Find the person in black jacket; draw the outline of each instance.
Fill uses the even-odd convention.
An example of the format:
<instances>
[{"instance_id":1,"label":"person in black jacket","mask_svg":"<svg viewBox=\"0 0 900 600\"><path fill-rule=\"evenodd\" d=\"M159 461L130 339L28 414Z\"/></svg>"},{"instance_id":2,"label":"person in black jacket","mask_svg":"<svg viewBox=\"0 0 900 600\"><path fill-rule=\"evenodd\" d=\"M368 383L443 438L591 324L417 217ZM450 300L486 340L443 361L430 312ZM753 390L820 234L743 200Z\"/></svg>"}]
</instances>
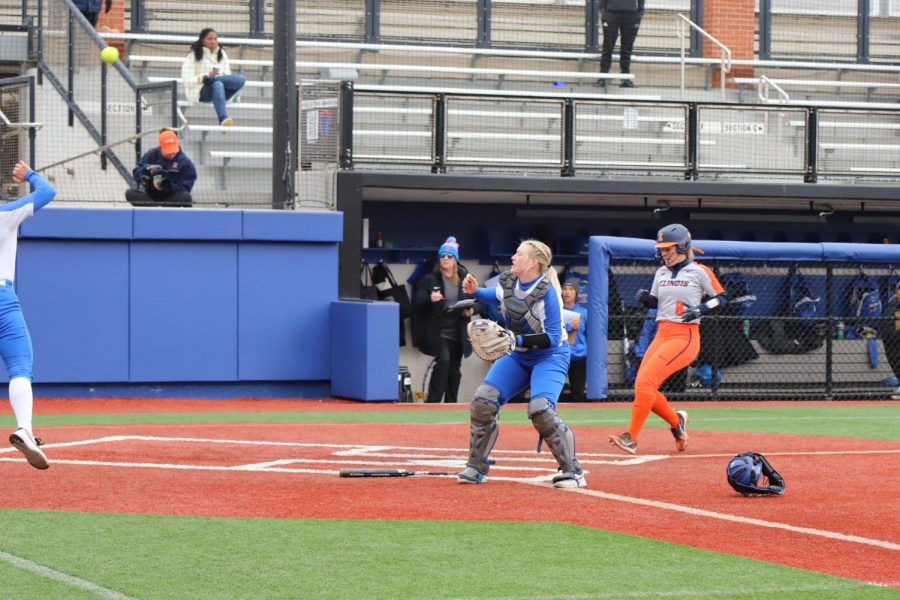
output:
<instances>
[{"instance_id":1,"label":"person in black jacket","mask_svg":"<svg viewBox=\"0 0 900 600\"><path fill-rule=\"evenodd\" d=\"M192 206L191 190L197 178L196 170L191 160L180 148L177 133L168 129L162 129L159 135L159 146L150 150L143 155L133 171L133 179L141 189L130 189L126 191L126 200L134 206L175 206L188 207Z\"/></svg>"},{"instance_id":2,"label":"person in black jacket","mask_svg":"<svg viewBox=\"0 0 900 600\"><path fill-rule=\"evenodd\" d=\"M415 295L414 308L423 317L425 334L419 348L423 353L436 357L427 392L426 402L431 403L456 403L460 383L462 358L471 354L472 350L467 335L466 328L472 309L450 312L446 310L460 300L472 298L463 291L461 284L468 272L466 268L459 264L459 245L452 235L438 250L439 262L433 271L420 278L417 284L418 289Z\"/></svg>"},{"instance_id":3,"label":"person in black jacket","mask_svg":"<svg viewBox=\"0 0 900 600\"><path fill-rule=\"evenodd\" d=\"M631 59L634 44L644 12L645 0L601 0L600 6L601 12L603 37L600 69L600 73L609 73L611 68L613 51L618 37L621 35L620 62L620 72L624 74L630 73ZM633 80L622 80L621 87L635 87ZM606 85L606 79L600 79L597 83L602 86Z\"/></svg>"}]
</instances>

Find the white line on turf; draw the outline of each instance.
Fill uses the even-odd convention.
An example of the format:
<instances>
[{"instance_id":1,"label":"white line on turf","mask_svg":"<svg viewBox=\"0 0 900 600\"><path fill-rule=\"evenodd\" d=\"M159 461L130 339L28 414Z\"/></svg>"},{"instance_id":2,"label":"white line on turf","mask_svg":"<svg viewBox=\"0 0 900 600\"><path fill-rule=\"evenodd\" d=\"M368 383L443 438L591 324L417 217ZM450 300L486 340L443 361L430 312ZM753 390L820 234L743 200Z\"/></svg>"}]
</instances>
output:
<instances>
[{"instance_id":1,"label":"white line on turf","mask_svg":"<svg viewBox=\"0 0 900 600\"><path fill-rule=\"evenodd\" d=\"M20 569L28 571L45 578L61 582L71 587L83 590L105 599L116 600L137 600L132 597L89 581L73 576L9 553L0 551L0 560Z\"/></svg>"},{"instance_id":2,"label":"white line on turf","mask_svg":"<svg viewBox=\"0 0 900 600\"><path fill-rule=\"evenodd\" d=\"M603 600L657 598L701 598L734 597L739 593L734 589L722 590L696 589L659 591L638 591L600 592L588 594L545 595L535 596L486 596L459 598L454 600ZM749 598L756 597L766 594L785 595L799 593L831 592L857 590L884 586L862 582L858 583L849 582L845 583L838 582L834 584L815 584L792 586L742 586L739 592L740 596Z\"/></svg>"},{"instance_id":3,"label":"white line on turf","mask_svg":"<svg viewBox=\"0 0 900 600\"><path fill-rule=\"evenodd\" d=\"M900 544L887 541L867 538L859 536L806 527L802 527L793 525L723 513L665 502L616 494L583 488L564 490L594 497L654 508L725 521L787 531L846 542L855 543L892 550L900 551ZM523 480L523 483L534 485L544 485L537 482Z\"/></svg>"},{"instance_id":4,"label":"white line on turf","mask_svg":"<svg viewBox=\"0 0 900 600\"><path fill-rule=\"evenodd\" d=\"M322 459L283 459L261 463L229 466L172 464L166 463L142 463L53 459L54 464L61 464L141 468L161 468L182 470L229 471L245 471L279 473L301 473L335 475L338 471L331 469L290 468L281 465L296 463L363 465L370 467L387 466L396 467L399 459L407 459L405 466L433 465L433 461L414 461L401 454L386 454L395 461L382 464L365 461ZM651 500L581 488L565 490L605 499L646 506L698 516L787 531L895 550L900 550L900 544L823 530L755 519ZM102 438L55 444L47 444L45 448L84 445L94 443L129 441L146 441L212 443L295 447L359 449L382 451L386 449L400 450L460 451L452 448L437 448L374 446L343 444L257 441L253 440L229 440L206 438L143 436L110 436ZM771 456L796 455L898 454L899 450L795 452L766 452ZM496 477L491 478L542 486L546 486L550 476L538 476L528 478ZM732 454L681 455L677 458L705 458L727 456ZM677 457L662 455L651 455L644 458L660 459ZM0 462L13 462L21 459L0 457ZM539 471L550 470L529 466L529 470ZM504 466L494 466L495 470L503 470ZM507 467L511 470L523 470L519 467ZM505 451L509 453L521 453L525 451ZM598 461L594 464L615 464ZM440 457L441 461L451 457Z\"/></svg>"}]
</instances>

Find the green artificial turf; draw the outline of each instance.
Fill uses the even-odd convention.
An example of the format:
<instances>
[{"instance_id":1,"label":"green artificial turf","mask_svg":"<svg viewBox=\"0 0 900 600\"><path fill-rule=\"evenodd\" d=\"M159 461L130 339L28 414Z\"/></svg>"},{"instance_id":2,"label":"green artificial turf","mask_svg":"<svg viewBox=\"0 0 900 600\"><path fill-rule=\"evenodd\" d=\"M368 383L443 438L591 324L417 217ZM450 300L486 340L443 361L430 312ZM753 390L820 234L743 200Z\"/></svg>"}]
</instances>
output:
<instances>
[{"instance_id":1,"label":"green artificial turf","mask_svg":"<svg viewBox=\"0 0 900 600\"><path fill-rule=\"evenodd\" d=\"M21 600L54 598L235 599L303 598L318 599L532 599L705 598L728 599L843 599L898 598L897 590L684 546L560 523L528 523L246 519L119 515L11 510L0 510L0 597ZM101 587L103 591L91 594L50 577L57 572ZM39 574L12 564L9 557L23 558L43 570Z\"/></svg>"},{"instance_id":2,"label":"green artificial turf","mask_svg":"<svg viewBox=\"0 0 900 600\"><path fill-rule=\"evenodd\" d=\"M699 430L749 432L852 437L891 440L900 439L900 404L852 404L814 405L801 403L786 405L733 406L723 403L690 408L691 428ZM466 424L470 421L467 405L461 405L452 409L435 411L418 405L404 410L372 411L236 412L41 415L35 415L35 427L64 425L247 422L371 423ZM613 409L606 405L585 406L563 405L559 414L571 426L623 427L628 423L630 405L624 404ZM501 423L528 424L524 405L510 405L501 411ZM12 428L15 423L9 414L0 418L0 427ZM661 420L650 418L646 427L665 427Z\"/></svg>"}]
</instances>

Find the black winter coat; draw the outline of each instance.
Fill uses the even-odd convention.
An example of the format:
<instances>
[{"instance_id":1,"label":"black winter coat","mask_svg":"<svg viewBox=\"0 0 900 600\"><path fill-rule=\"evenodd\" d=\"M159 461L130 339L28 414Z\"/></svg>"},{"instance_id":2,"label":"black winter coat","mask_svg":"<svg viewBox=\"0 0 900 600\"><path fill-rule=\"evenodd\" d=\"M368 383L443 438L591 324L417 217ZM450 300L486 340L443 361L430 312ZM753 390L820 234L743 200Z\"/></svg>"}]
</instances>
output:
<instances>
[{"instance_id":1,"label":"black winter coat","mask_svg":"<svg viewBox=\"0 0 900 600\"><path fill-rule=\"evenodd\" d=\"M443 287L443 277L438 265L434 270L420 278L416 285L417 289L413 300L413 310L416 314L413 323L415 327L421 327L423 331L413 332L413 338L419 341L418 349L429 357L437 354L440 342L441 321L446 308L445 301L431 302L431 295L433 288L437 286ZM456 317L458 325L459 338L462 342L464 355L468 356L473 352L465 329L470 319L461 315ZM459 276L458 297L459 301L473 297L462 290L462 282L468 273L467 269L463 265L458 265Z\"/></svg>"}]
</instances>

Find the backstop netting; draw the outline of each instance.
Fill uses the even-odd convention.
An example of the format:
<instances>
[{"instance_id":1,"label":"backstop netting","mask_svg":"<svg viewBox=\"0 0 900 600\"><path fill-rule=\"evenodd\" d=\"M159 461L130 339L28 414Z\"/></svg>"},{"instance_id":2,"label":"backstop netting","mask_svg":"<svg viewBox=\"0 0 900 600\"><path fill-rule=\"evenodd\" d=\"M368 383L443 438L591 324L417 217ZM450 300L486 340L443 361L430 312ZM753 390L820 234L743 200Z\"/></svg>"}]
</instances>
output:
<instances>
[{"instance_id":1,"label":"backstop netting","mask_svg":"<svg viewBox=\"0 0 900 600\"><path fill-rule=\"evenodd\" d=\"M690 367L669 377L662 390L670 398L722 400L762 400L887 399L897 392L900 369L900 309L894 299L900 279L900 246L883 244L734 242L697 240L693 246L705 252L696 259L712 269L729 294L728 304L701 319L701 352ZM589 247L588 399L632 400L634 379L644 351L655 333L655 316L634 299L639 289L649 289L659 265L652 240L592 236Z\"/></svg>"}]
</instances>

